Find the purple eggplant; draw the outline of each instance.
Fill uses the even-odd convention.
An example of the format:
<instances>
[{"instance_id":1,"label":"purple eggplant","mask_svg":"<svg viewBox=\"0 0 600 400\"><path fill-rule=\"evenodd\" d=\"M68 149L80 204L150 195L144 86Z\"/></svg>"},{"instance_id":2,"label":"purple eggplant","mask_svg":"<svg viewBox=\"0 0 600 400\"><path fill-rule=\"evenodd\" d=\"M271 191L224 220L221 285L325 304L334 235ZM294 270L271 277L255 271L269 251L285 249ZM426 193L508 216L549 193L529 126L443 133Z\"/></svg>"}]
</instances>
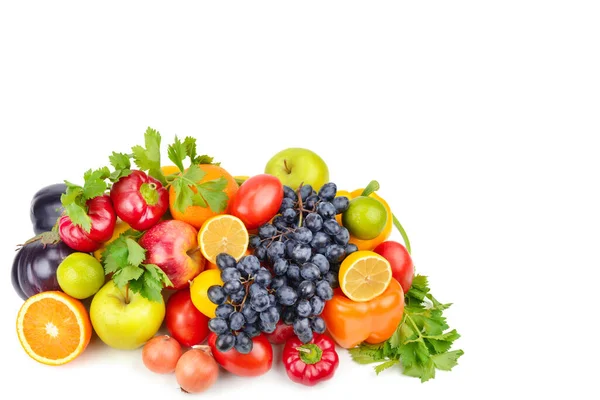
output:
<instances>
[{"instance_id":1,"label":"purple eggplant","mask_svg":"<svg viewBox=\"0 0 600 400\"><path fill-rule=\"evenodd\" d=\"M67 256L75 251L62 242L54 244L44 244L39 240L24 245L18 251L14 259L11 273L13 286L16 292L24 300L36 294L44 291L61 290L58 284L56 273L58 266Z\"/></svg>"},{"instance_id":2,"label":"purple eggplant","mask_svg":"<svg viewBox=\"0 0 600 400\"><path fill-rule=\"evenodd\" d=\"M51 230L62 213L63 209L61 201L61 195L65 192L67 188L65 184L60 183L47 186L39 190L34 196L31 202L30 212L30 216L33 226L34 231L36 235Z\"/></svg>"}]
</instances>

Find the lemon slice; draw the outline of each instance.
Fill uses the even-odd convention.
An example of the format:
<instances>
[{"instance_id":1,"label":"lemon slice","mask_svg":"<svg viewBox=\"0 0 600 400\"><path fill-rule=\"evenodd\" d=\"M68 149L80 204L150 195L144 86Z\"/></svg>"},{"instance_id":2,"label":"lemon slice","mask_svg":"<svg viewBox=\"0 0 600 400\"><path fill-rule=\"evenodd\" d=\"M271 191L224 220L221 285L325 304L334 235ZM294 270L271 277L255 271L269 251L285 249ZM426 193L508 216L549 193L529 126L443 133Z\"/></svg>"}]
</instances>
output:
<instances>
[{"instance_id":1,"label":"lemon slice","mask_svg":"<svg viewBox=\"0 0 600 400\"><path fill-rule=\"evenodd\" d=\"M221 253L227 253L237 260L245 255L249 241L249 234L244 224L239 218L229 215L218 215L208 219L202 226L198 234L198 241L202 255L210 262L215 264L217 255Z\"/></svg>"},{"instance_id":2,"label":"lemon slice","mask_svg":"<svg viewBox=\"0 0 600 400\"><path fill-rule=\"evenodd\" d=\"M349 255L342 263L339 270L339 281L340 287L345 295L351 300L359 302L365 302L374 299L383 293L389 285L392 277L392 272L390 264L385 258L378 254L371 251L358 251Z\"/></svg>"}]
</instances>

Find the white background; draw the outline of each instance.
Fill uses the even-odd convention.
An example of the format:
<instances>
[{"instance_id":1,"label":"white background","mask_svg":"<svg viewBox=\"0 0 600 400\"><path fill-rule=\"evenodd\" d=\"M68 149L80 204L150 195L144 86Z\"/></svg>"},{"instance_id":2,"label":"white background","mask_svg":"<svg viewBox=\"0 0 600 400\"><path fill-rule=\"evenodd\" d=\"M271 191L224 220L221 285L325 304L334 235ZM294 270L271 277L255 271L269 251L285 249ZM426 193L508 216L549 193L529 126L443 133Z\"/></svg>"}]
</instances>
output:
<instances>
[{"instance_id":1,"label":"white background","mask_svg":"<svg viewBox=\"0 0 600 400\"><path fill-rule=\"evenodd\" d=\"M0 313L2 390L31 398L180 398L174 376L156 376L143 369L139 351L118 352L95 340L80 358L64 367L45 367L29 359L19 345L13 326L21 301L11 287L9 276L15 245L33 235L28 215L30 198L40 187L66 179L80 181L84 170L105 165L111 150L124 151L141 142L146 126L158 128L168 142L176 134L197 136L200 150L213 155L233 174L257 174L276 151L293 146L309 147L324 157L339 188L354 189L378 178L384 195L409 233L418 270L430 276L434 295L455 305L448 311L449 323L463 335L456 345L466 351L458 367L425 384L391 369L377 377L369 366L357 366L343 350L336 378L311 390L289 382L279 362L270 373L256 380L225 375L203 398L330 396L356 395L366 398L521 398L545 395L590 398L597 394L598 348L598 283L600 227L599 164L600 102L600 11L597 1L501 1L337 2L146 2L128 5L123 2L3 2L0 8L0 126L3 178Z\"/></svg>"}]
</instances>

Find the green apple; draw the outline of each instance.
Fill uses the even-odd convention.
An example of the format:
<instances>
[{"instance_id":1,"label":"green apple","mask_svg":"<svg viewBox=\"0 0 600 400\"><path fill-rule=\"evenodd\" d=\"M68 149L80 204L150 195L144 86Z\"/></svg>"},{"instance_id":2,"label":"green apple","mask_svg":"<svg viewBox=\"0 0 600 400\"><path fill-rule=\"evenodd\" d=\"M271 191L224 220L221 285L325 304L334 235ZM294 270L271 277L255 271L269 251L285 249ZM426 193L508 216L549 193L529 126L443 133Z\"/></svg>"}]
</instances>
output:
<instances>
[{"instance_id":1,"label":"green apple","mask_svg":"<svg viewBox=\"0 0 600 400\"><path fill-rule=\"evenodd\" d=\"M165 305L162 299L158 302L149 300L137 293L128 290L128 297L125 296L125 290L119 289L111 279L94 295L90 308L90 317L93 328L103 342L116 349L129 350L138 348L154 336L161 326L165 315Z\"/></svg>"},{"instance_id":2,"label":"green apple","mask_svg":"<svg viewBox=\"0 0 600 400\"><path fill-rule=\"evenodd\" d=\"M289 148L279 152L270 159L265 168L265 173L275 176L285 185L289 186L295 190L302 184L310 184L317 192L325 183L329 182L329 170L326 164L321 157L312 151L304 148Z\"/></svg>"}]
</instances>

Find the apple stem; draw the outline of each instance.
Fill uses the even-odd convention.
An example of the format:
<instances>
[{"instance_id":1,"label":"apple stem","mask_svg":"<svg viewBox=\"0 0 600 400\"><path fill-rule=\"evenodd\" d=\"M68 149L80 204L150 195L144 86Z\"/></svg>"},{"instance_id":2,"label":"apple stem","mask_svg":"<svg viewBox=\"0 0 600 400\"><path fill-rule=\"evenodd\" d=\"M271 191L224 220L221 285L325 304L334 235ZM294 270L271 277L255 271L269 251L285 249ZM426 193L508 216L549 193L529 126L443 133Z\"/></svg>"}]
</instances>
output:
<instances>
[{"instance_id":1,"label":"apple stem","mask_svg":"<svg viewBox=\"0 0 600 400\"><path fill-rule=\"evenodd\" d=\"M288 160L284 159L284 167L287 173L290 174L292 173L290 172L292 172L287 163L287 161Z\"/></svg>"},{"instance_id":2,"label":"apple stem","mask_svg":"<svg viewBox=\"0 0 600 400\"><path fill-rule=\"evenodd\" d=\"M129 304L129 284L128 282L125 286L125 293L124 295L125 299L125 303L128 304Z\"/></svg>"}]
</instances>

